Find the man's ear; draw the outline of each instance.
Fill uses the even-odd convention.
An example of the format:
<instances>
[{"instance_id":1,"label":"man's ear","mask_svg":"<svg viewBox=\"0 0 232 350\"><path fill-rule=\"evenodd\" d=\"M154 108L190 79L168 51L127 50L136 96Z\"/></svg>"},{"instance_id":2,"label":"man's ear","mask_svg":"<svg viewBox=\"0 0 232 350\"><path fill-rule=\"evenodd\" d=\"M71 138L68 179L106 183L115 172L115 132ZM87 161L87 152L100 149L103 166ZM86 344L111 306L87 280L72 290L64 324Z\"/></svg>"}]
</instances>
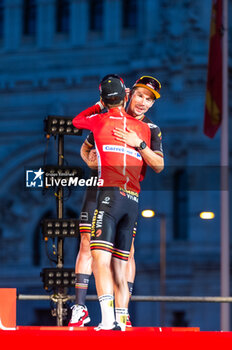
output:
<instances>
[{"instance_id":1,"label":"man's ear","mask_svg":"<svg viewBox=\"0 0 232 350\"><path fill-rule=\"evenodd\" d=\"M127 95L124 97L124 101L123 106L125 108L128 100L128 96Z\"/></svg>"},{"instance_id":2,"label":"man's ear","mask_svg":"<svg viewBox=\"0 0 232 350\"><path fill-rule=\"evenodd\" d=\"M156 100L155 98L152 103L151 108L153 106Z\"/></svg>"},{"instance_id":3,"label":"man's ear","mask_svg":"<svg viewBox=\"0 0 232 350\"><path fill-rule=\"evenodd\" d=\"M103 106L106 107L106 106L103 100L102 99L101 97L100 100L100 101Z\"/></svg>"}]
</instances>

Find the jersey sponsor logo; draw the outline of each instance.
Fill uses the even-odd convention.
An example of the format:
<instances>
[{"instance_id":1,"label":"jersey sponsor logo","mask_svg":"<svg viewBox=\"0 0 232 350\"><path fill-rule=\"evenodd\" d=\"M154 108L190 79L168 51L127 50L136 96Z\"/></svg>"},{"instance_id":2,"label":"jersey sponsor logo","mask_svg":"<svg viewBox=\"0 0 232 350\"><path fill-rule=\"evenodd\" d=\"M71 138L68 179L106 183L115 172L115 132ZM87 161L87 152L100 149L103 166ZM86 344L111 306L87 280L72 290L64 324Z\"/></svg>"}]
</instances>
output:
<instances>
[{"instance_id":1,"label":"jersey sponsor logo","mask_svg":"<svg viewBox=\"0 0 232 350\"><path fill-rule=\"evenodd\" d=\"M131 156L140 160L142 160L142 155L141 157L140 153L133 149L127 148L122 146L114 145L103 145L103 151L106 152L112 152L124 154L126 153L126 154Z\"/></svg>"},{"instance_id":2,"label":"jersey sponsor logo","mask_svg":"<svg viewBox=\"0 0 232 350\"><path fill-rule=\"evenodd\" d=\"M124 196L126 196L126 193L121 191L120 190L120 194Z\"/></svg>"},{"instance_id":3,"label":"jersey sponsor logo","mask_svg":"<svg viewBox=\"0 0 232 350\"><path fill-rule=\"evenodd\" d=\"M80 220L83 221L88 221L88 212L81 212L80 216Z\"/></svg>"},{"instance_id":4,"label":"jersey sponsor logo","mask_svg":"<svg viewBox=\"0 0 232 350\"><path fill-rule=\"evenodd\" d=\"M102 202L103 204L107 204L108 205L110 201L110 197L106 196Z\"/></svg>"},{"instance_id":5,"label":"jersey sponsor logo","mask_svg":"<svg viewBox=\"0 0 232 350\"><path fill-rule=\"evenodd\" d=\"M98 212L98 211L99 210L95 209L92 221L91 234L92 237L96 236L95 235L96 220Z\"/></svg>"},{"instance_id":6,"label":"jersey sponsor logo","mask_svg":"<svg viewBox=\"0 0 232 350\"><path fill-rule=\"evenodd\" d=\"M97 230L98 229L102 227L103 218L104 214L104 211L98 211L98 213L96 218L96 222L95 226Z\"/></svg>"},{"instance_id":7,"label":"jersey sponsor logo","mask_svg":"<svg viewBox=\"0 0 232 350\"><path fill-rule=\"evenodd\" d=\"M157 128L158 126L152 123L147 123L148 127L149 125L149 128L153 129L151 128Z\"/></svg>"},{"instance_id":8,"label":"jersey sponsor logo","mask_svg":"<svg viewBox=\"0 0 232 350\"><path fill-rule=\"evenodd\" d=\"M98 237L102 234L102 229L98 229L96 232L95 236Z\"/></svg>"},{"instance_id":9,"label":"jersey sponsor logo","mask_svg":"<svg viewBox=\"0 0 232 350\"><path fill-rule=\"evenodd\" d=\"M130 194L134 196L139 197L138 193L134 191L128 190L127 190L120 188L120 192L121 190L120 194L121 192Z\"/></svg>"},{"instance_id":10,"label":"jersey sponsor logo","mask_svg":"<svg viewBox=\"0 0 232 350\"><path fill-rule=\"evenodd\" d=\"M138 202L138 197L130 194L128 193L126 193L128 199Z\"/></svg>"}]
</instances>

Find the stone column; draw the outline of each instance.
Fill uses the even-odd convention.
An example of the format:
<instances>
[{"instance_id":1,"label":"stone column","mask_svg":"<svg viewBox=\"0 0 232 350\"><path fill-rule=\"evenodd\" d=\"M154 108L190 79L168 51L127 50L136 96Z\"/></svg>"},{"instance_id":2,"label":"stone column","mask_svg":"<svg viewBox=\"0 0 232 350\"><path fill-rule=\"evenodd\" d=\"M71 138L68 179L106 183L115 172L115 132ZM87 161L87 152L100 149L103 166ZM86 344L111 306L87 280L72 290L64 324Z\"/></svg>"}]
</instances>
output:
<instances>
[{"instance_id":1,"label":"stone column","mask_svg":"<svg viewBox=\"0 0 232 350\"><path fill-rule=\"evenodd\" d=\"M88 30L88 23L89 19L88 8L88 1L84 0L72 0L71 4L70 15L70 21L71 19L70 27L71 45L76 46L83 45L86 43Z\"/></svg>"},{"instance_id":2,"label":"stone column","mask_svg":"<svg viewBox=\"0 0 232 350\"><path fill-rule=\"evenodd\" d=\"M156 35L160 32L160 25L159 6L159 2L152 0L146 0L144 4L144 12L140 11L140 8L139 9L139 16L143 15L143 19L147 19L145 21L140 20L139 23L144 22L142 25L143 29L142 33L144 34L144 39L149 40L154 39ZM140 0L139 3L139 7L142 5ZM142 27L138 29L141 31Z\"/></svg>"},{"instance_id":3,"label":"stone column","mask_svg":"<svg viewBox=\"0 0 232 350\"><path fill-rule=\"evenodd\" d=\"M4 25L4 48L7 50L17 50L20 46L23 28L22 18L23 14L22 8L23 4L23 0L5 0L5 10L4 14L5 18Z\"/></svg>"},{"instance_id":4,"label":"stone column","mask_svg":"<svg viewBox=\"0 0 232 350\"><path fill-rule=\"evenodd\" d=\"M104 3L104 24L103 28L104 34L104 41L107 43L115 43L119 42L120 38L121 28L121 2L118 0L105 0Z\"/></svg>"},{"instance_id":5,"label":"stone column","mask_svg":"<svg viewBox=\"0 0 232 350\"><path fill-rule=\"evenodd\" d=\"M55 5L56 1L54 0L38 0L37 3L37 27L36 25L37 31L36 35L37 37L37 46L40 48L46 47L50 47L54 38L55 24L55 18L56 12Z\"/></svg>"}]
</instances>

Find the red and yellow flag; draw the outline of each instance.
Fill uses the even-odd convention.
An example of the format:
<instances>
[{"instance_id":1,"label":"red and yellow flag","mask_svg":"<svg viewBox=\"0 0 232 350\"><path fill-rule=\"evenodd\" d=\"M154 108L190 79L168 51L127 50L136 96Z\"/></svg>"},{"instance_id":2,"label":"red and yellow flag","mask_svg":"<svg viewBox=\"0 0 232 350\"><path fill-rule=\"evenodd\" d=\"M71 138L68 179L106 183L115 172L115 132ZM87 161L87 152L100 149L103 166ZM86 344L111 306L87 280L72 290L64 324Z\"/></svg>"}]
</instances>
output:
<instances>
[{"instance_id":1,"label":"red and yellow flag","mask_svg":"<svg viewBox=\"0 0 232 350\"><path fill-rule=\"evenodd\" d=\"M208 67L207 85L206 98L205 108L204 125L204 133L209 137L213 138L217 131L221 123L222 115L222 36L223 32L222 13L222 0L213 0L212 7L211 25L210 34L209 54Z\"/></svg>"}]
</instances>

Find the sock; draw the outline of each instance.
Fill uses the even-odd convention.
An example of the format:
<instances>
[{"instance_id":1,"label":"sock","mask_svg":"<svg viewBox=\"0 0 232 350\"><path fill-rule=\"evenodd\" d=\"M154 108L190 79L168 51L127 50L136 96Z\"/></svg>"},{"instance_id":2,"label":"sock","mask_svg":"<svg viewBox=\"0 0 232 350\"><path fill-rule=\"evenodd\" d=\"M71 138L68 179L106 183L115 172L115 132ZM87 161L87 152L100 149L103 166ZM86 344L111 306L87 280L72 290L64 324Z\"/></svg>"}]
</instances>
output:
<instances>
[{"instance_id":1,"label":"sock","mask_svg":"<svg viewBox=\"0 0 232 350\"><path fill-rule=\"evenodd\" d=\"M119 324L123 332L124 330L125 332L126 326L128 312L128 309L126 308L115 308L116 318L116 320Z\"/></svg>"},{"instance_id":2,"label":"sock","mask_svg":"<svg viewBox=\"0 0 232 350\"><path fill-rule=\"evenodd\" d=\"M101 322L104 328L106 328L111 329L112 328L115 321L114 308L114 300L113 295L107 294L105 295L103 295L98 298L100 303L102 320Z\"/></svg>"},{"instance_id":3,"label":"sock","mask_svg":"<svg viewBox=\"0 0 232 350\"><path fill-rule=\"evenodd\" d=\"M134 283L132 282L127 282L128 284L129 292L130 298L131 296L133 291L133 287Z\"/></svg>"},{"instance_id":4,"label":"sock","mask_svg":"<svg viewBox=\"0 0 232 350\"><path fill-rule=\"evenodd\" d=\"M79 305L85 305L86 296L89 282L90 275L77 273L76 275L75 288L75 293L76 297L75 299L75 303Z\"/></svg>"}]
</instances>

